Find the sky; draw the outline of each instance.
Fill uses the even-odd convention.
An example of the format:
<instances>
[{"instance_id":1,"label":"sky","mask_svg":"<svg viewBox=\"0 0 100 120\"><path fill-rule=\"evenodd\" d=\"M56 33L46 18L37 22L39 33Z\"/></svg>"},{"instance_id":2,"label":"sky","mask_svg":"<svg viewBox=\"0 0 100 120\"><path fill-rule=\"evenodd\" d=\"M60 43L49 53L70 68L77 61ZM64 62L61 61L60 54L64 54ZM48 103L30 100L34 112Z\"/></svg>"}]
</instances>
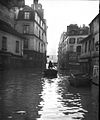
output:
<instances>
[{"instance_id":1,"label":"sky","mask_svg":"<svg viewBox=\"0 0 100 120\"><path fill-rule=\"evenodd\" d=\"M67 0L39 0L38 4L39 3L41 3L44 10L44 17L47 21L47 27L48 25L47 34L47 43L48 41L47 50L47 55L57 55L59 40L60 42L60 37L62 33L67 31L67 26L71 24L77 24L78 26L82 26L84 23L87 27L88 26L90 22L94 19L99 12L99 0ZM33 0L25 0L25 4L31 6L31 5L33 2Z\"/></svg>"}]
</instances>

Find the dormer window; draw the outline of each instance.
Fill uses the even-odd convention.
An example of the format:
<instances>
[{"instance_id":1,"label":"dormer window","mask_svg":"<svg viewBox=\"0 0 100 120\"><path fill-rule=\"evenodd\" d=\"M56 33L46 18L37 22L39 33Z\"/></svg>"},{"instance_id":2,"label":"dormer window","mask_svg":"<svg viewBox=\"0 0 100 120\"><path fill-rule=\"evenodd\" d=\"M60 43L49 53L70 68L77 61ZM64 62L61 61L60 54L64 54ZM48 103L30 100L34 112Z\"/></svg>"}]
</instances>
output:
<instances>
[{"instance_id":1,"label":"dormer window","mask_svg":"<svg viewBox=\"0 0 100 120\"><path fill-rule=\"evenodd\" d=\"M30 17L30 12L25 12L24 15L24 19L29 19Z\"/></svg>"}]
</instances>

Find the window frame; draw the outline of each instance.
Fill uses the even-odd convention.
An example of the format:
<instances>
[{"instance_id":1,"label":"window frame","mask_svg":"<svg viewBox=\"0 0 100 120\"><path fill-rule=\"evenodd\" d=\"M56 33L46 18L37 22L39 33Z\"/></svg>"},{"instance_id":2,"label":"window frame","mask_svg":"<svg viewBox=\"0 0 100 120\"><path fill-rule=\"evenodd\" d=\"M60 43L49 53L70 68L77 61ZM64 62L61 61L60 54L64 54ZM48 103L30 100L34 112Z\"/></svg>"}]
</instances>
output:
<instances>
[{"instance_id":1,"label":"window frame","mask_svg":"<svg viewBox=\"0 0 100 120\"><path fill-rule=\"evenodd\" d=\"M7 37L3 36L2 39L2 49L3 51L7 51Z\"/></svg>"},{"instance_id":2,"label":"window frame","mask_svg":"<svg viewBox=\"0 0 100 120\"><path fill-rule=\"evenodd\" d=\"M16 48L15 52L18 53L20 52L20 42L18 41L16 41Z\"/></svg>"},{"instance_id":3,"label":"window frame","mask_svg":"<svg viewBox=\"0 0 100 120\"><path fill-rule=\"evenodd\" d=\"M76 48L76 52L80 54L82 50L82 48L79 44Z\"/></svg>"},{"instance_id":4,"label":"window frame","mask_svg":"<svg viewBox=\"0 0 100 120\"><path fill-rule=\"evenodd\" d=\"M69 49L72 53L74 50L74 45L71 44Z\"/></svg>"},{"instance_id":5,"label":"window frame","mask_svg":"<svg viewBox=\"0 0 100 120\"><path fill-rule=\"evenodd\" d=\"M76 38L69 38L69 44L75 44L75 42ZM74 42L71 42L71 40L74 40Z\"/></svg>"},{"instance_id":6,"label":"window frame","mask_svg":"<svg viewBox=\"0 0 100 120\"><path fill-rule=\"evenodd\" d=\"M24 25L23 26L23 33L25 34L29 34L30 26L31 25L26 25L28 24Z\"/></svg>"},{"instance_id":7,"label":"window frame","mask_svg":"<svg viewBox=\"0 0 100 120\"><path fill-rule=\"evenodd\" d=\"M24 49L28 49L28 39L25 39L24 42Z\"/></svg>"},{"instance_id":8,"label":"window frame","mask_svg":"<svg viewBox=\"0 0 100 120\"><path fill-rule=\"evenodd\" d=\"M83 40L83 37L78 37L77 40L77 44L80 44L80 41Z\"/></svg>"},{"instance_id":9,"label":"window frame","mask_svg":"<svg viewBox=\"0 0 100 120\"><path fill-rule=\"evenodd\" d=\"M26 11L24 13L24 19L25 19L29 20L30 18L30 12Z\"/></svg>"}]
</instances>

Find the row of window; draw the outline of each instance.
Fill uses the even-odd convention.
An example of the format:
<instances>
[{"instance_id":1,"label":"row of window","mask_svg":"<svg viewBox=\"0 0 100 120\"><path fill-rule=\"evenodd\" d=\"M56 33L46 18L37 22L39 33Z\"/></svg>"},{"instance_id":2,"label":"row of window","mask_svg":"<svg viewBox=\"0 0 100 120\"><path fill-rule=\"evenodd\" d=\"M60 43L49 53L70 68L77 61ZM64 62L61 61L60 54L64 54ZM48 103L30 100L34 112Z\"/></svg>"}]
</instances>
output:
<instances>
[{"instance_id":1,"label":"row of window","mask_svg":"<svg viewBox=\"0 0 100 120\"><path fill-rule=\"evenodd\" d=\"M95 51L93 50L99 51L98 48L99 47L95 47L95 43L94 40L95 42L94 37L92 40L86 41L84 45L84 50L83 48L82 53L84 52L87 53L85 52Z\"/></svg>"},{"instance_id":2,"label":"row of window","mask_svg":"<svg viewBox=\"0 0 100 120\"><path fill-rule=\"evenodd\" d=\"M42 39L43 39L43 33L41 29L39 28L37 24L35 24L35 28L37 32L36 32L39 38ZM23 28L23 33L25 34L29 34L30 32L30 25L24 25Z\"/></svg>"},{"instance_id":3,"label":"row of window","mask_svg":"<svg viewBox=\"0 0 100 120\"><path fill-rule=\"evenodd\" d=\"M2 40L2 49L3 51L7 51L7 37L4 37L3 35ZM20 50L19 45L19 41L16 41L16 47L15 52L18 53L19 53L19 48Z\"/></svg>"},{"instance_id":4,"label":"row of window","mask_svg":"<svg viewBox=\"0 0 100 120\"><path fill-rule=\"evenodd\" d=\"M4 51L7 51L7 37L4 37L3 35L2 40L2 48L0 48ZM19 41L16 41L16 47L15 52L18 53L19 53L20 48L20 44ZM43 50L43 46L44 48L43 43L42 45L39 41L38 46L38 51L40 51L40 48L42 52ZM28 50L28 40L24 40L24 48L27 48Z\"/></svg>"},{"instance_id":5,"label":"row of window","mask_svg":"<svg viewBox=\"0 0 100 120\"><path fill-rule=\"evenodd\" d=\"M40 23L40 25L44 30L44 24L42 20L40 18L36 12L35 13L35 20L36 20L39 25Z\"/></svg>"},{"instance_id":6,"label":"row of window","mask_svg":"<svg viewBox=\"0 0 100 120\"><path fill-rule=\"evenodd\" d=\"M87 42L86 40L85 47L85 52L90 51L90 50L94 51L94 38L91 43L91 41Z\"/></svg>"},{"instance_id":7,"label":"row of window","mask_svg":"<svg viewBox=\"0 0 100 120\"><path fill-rule=\"evenodd\" d=\"M41 50L43 53L43 46L44 48L43 42L41 45L40 41L38 44L36 41L36 48L38 45L38 49L39 53ZM28 44L29 44L27 39L25 40L24 41L24 48L27 49L28 49Z\"/></svg>"},{"instance_id":8,"label":"row of window","mask_svg":"<svg viewBox=\"0 0 100 120\"><path fill-rule=\"evenodd\" d=\"M76 42L76 38L69 38L67 42L70 44L75 44ZM80 41L84 39L82 37L78 37L80 38L77 38L77 44L80 44Z\"/></svg>"},{"instance_id":9,"label":"row of window","mask_svg":"<svg viewBox=\"0 0 100 120\"><path fill-rule=\"evenodd\" d=\"M77 53L81 53L81 46L76 46L76 50L75 50ZM74 46L72 45L69 46L69 51L70 51L74 52Z\"/></svg>"}]
</instances>

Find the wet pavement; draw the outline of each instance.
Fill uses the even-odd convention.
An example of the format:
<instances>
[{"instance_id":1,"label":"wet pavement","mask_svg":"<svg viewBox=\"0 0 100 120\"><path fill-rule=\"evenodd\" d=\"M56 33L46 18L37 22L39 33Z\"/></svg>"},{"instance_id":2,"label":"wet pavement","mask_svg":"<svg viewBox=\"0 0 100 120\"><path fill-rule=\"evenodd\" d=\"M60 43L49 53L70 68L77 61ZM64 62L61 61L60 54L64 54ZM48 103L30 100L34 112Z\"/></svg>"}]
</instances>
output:
<instances>
[{"instance_id":1,"label":"wet pavement","mask_svg":"<svg viewBox=\"0 0 100 120\"><path fill-rule=\"evenodd\" d=\"M26 69L22 70L15 70L3 71L5 72L0 71L0 120L98 120L97 110L98 112L98 110L96 105L92 98L91 89L92 88L75 88L69 85L68 79L66 75L58 74L58 78L51 79L43 78L42 73L43 72L35 70L29 69Z\"/></svg>"}]
</instances>

